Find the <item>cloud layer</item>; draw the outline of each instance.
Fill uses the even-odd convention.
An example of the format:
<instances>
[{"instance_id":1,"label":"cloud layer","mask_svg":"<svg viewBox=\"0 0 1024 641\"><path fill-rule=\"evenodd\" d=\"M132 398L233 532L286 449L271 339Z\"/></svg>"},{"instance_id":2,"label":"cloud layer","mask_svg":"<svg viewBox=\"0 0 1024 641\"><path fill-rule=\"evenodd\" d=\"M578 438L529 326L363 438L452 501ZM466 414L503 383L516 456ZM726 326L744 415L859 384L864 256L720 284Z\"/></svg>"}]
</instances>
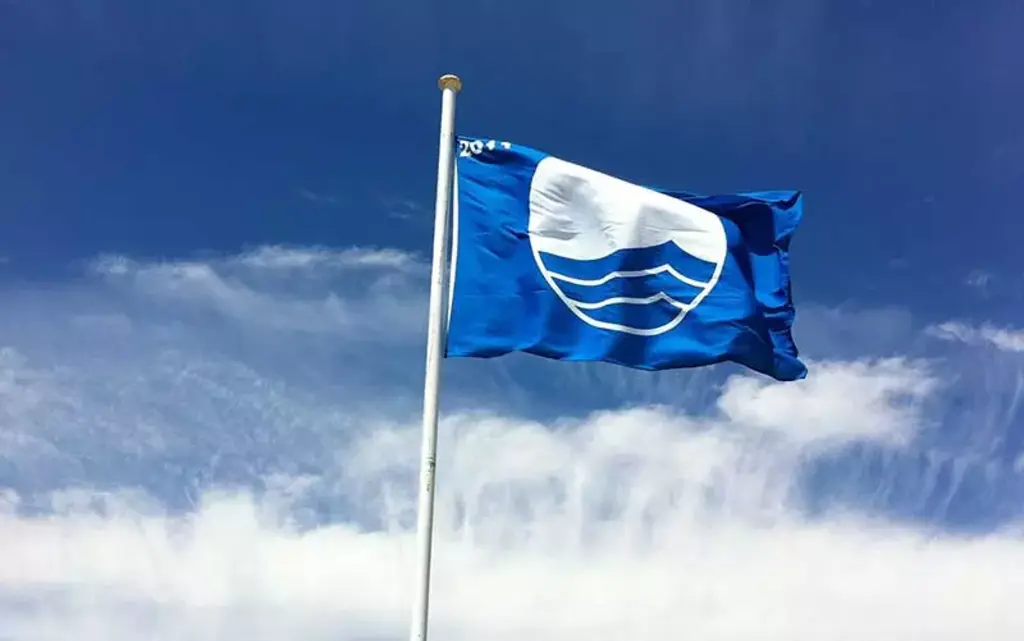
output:
<instances>
[{"instance_id":1,"label":"cloud layer","mask_svg":"<svg viewBox=\"0 0 1024 641\"><path fill-rule=\"evenodd\" d=\"M938 339L976 345L987 345L1006 352L1024 352L1024 330L996 327L989 324L984 324L977 326L962 322L951 321L928 327L926 333Z\"/></svg>"},{"instance_id":2,"label":"cloud layer","mask_svg":"<svg viewBox=\"0 0 1024 641\"><path fill-rule=\"evenodd\" d=\"M526 359L446 364L445 410L438 465L438 521L432 639L862 639L867 638L1018 639L1024 623L1013 597L1024 589L1020 501L1024 470L1012 427L1018 420L1019 364L974 353L894 352L893 314L820 312L809 313L811 343L827 347L845 318L865 343L859 354L821 348L811 354L812 375L799 383L779 384L728 369L657 376ZM241 255L155 264L111 256L96 262L85 281L43 289L8 284L0 298L0 540L0 639L388 639L404 637L411 600L420 380L422 376L423 264L395 250L262 248ZM881 341L873 344L865 320L880 319ZM913 322L899 330L917 346Z\"/></svg>"}]
</instances>

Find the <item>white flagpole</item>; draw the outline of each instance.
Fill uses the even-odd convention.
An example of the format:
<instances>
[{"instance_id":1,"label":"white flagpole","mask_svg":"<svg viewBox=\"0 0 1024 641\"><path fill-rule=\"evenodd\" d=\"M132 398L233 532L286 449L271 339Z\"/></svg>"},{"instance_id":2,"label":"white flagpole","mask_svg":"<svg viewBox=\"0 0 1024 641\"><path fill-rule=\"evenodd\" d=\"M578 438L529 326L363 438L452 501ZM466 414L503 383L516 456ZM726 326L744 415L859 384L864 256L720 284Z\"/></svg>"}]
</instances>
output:
<instances>
[{"instance_id":1,"label":"white flagpole","mask_svg":"<svg viewBox=\"0 0 1024 641\"><path fill-rule=\"evenodd\" d=\"M453 175L455 103L456 94L461 90L461 81L457 76L448 74L440 78L439 87L442 91L442 100L431 277L430 288L423 413L421 460L417 531L417 578L410 630L409 641L426 641L427 635L430 589L438 419L438 411L442 349L445 337L445 274Z\"/></svg>"}]
</instances>

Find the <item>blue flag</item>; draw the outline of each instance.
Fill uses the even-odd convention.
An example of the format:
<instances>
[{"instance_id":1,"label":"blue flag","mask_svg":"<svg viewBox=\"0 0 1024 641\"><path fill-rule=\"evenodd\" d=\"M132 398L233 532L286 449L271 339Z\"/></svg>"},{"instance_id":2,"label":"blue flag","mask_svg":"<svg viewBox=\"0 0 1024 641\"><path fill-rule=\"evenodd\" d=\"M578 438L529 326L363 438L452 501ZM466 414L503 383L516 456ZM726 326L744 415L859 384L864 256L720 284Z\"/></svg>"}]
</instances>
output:
<instances>
[{"instance_id":1,"label":"blue flag","mask_svg":"<svg viewBox=\"0 0 1024 641\"><path fill-rule=\"evenodd\" d=\"M791 335L794 313L789 274L789 243L803 212L800 192L780 191L707 196L640 186L530 148L501 141L459 137L453 203L452 263L446 357L492 357L519 351L564 361L602 361L645 370L697 367L730 360L779 380L798 380L807 374Z\"/></svg>"}]
</instances>

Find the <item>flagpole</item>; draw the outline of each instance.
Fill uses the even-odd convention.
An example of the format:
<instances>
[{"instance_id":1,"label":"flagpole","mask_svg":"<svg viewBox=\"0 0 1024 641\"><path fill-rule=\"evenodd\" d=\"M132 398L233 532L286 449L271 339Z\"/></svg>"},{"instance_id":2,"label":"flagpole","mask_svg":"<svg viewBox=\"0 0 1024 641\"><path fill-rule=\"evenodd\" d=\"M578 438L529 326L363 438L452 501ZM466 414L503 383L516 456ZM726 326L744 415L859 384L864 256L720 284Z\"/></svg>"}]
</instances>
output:
<instances>
[{"instance_id":1,"label":"flagpole","mask_svg":"<svg viewBox=\"0 0 1024 641\"><path fill-rule=\"evenodd\" d=\"M409 637L409 641L427 641L435 493L435 481L440 381L442 351L445 335L445 273L453 176L455 101L456 95L461 89L461 81L456 75L446 74L439 79L442 98L431 277L430 288L423 412L417 532L417 577Z\"/></svg>"}]
</instances>

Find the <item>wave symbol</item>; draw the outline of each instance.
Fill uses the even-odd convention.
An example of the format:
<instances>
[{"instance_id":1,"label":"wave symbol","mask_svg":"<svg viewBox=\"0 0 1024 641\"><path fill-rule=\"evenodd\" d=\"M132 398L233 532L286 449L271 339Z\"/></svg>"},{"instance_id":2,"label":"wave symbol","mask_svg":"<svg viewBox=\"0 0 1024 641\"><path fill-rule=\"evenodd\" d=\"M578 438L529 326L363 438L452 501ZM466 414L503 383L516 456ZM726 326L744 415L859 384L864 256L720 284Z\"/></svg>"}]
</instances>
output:
<instances>
[{"instance_id":1,"label":"wave symbol","mask_svg":"<svg viewBox=\"0 0 1024 641\"><path fill-rule=\"evenodd\" d=\"M674 327L702 299L713 284L716 266L684 252L673 243L669 242L656 247L622 250L597 260L576 260L542 252L537 254L548 281L566 304L578 315L584 317L597 326L638 335L656 335Z\"/></svg>"},{"instance_id":2,"label":"wave symbol","mask_svg":"<svg viewBox=\"0 0 1024 641\"><path fill-rule=\"evenodd\" d=\"M534 258L549 285L577 317L595 327L650 337L670 330L714 288L726 259L727 241L723 224L715 214L670 196L579 165L548 156L537 164L530 186L528 231Z\"/></svg>"}]
</instances>

